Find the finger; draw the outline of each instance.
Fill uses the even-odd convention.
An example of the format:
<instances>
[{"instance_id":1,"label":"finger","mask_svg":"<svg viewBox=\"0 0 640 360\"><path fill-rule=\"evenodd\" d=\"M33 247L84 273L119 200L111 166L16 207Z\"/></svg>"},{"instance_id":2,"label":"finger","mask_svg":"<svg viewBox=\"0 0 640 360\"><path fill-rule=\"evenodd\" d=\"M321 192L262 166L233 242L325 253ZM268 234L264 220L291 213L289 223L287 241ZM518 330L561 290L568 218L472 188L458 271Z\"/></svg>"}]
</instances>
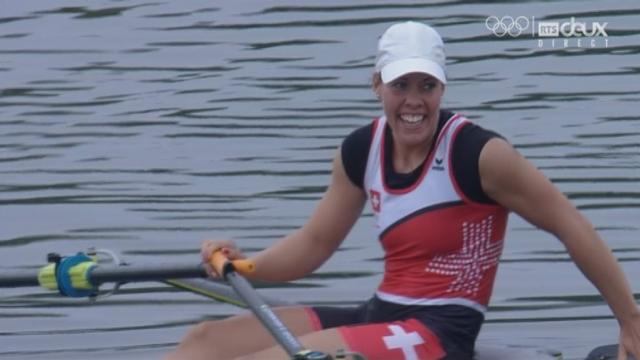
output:
<instances>
[{"instance_id":1,"label":"finger","mask_svg":"<svg viewBox=\"0 0 640 360\"><path fill-rule=\"evenodd\" d=\"M211 250L210 249L210 244L205 242L201 248L200 254L202 259L202 262L206 263L208 258L209 258Z\"/></svg>"},{"instance_id":2,"label":"finger","mask_svg":"<svg viewBox=\"0 0 640 360\"><path fill-rule=\"evenodd\" d=\"M225 271L226 267L230 260L228 258L224 253L225 248L221 248L220 251L214 252L209 260L209 263L214 270L218 275L222 276Z\"/></svg>"},{"instance_id":3,"label":"finger","mask_svg":"<svg viewBox=\"0 0 640 360\"><path fill-rule=\"evenodd\" d=\"M220 247L219 242L211 240L205 240L202 245L201 248L201 255L203 262L207 262L209 258L210 258L212 253Z\"/></svg>"},{"instance_id":4,"label":"finger","mask_svg":"<svg viewBox=\"0 0 640 360\"><path fill-rule=\"evenodd\" d=\"M204 263L210 271L213 277L217 278L222 276L222 269L223 265L228 259L228 255L231 251L227 248L223 247L222 248L220 243L215 243L214 245L210 246L204 258Z\"/></svg>"},{"instance_id":5,"label":"finger","mask_svg":"<svg viewBox=\"0 0 640 360\"><path fill-rule=\"evenodd\" d=\"M231 247L233 248L228 248L228 252L224 254L228 257L228 258L233 260L238 259L244 259L245 257L240 249L239 249L235 247Z\"/></svg>"},{"instance_id":6,"label":"finger","mask_svg":"<svg viewBox=\"0 0 640 360\"><path fill-rule=\"evenodd\" d=\"M213 279L219 279L220 277L219 275L213 267L209 262L205 262L204 261L203 266L208 276L209 277Z\"/></svg>"},{"instance_id":7,"label":"finger","mask_svg":"<svg viewBox=\"0 0 640 360\"><path fill-rule=\"evenodd\" d=\"M206 263L204 263L204 268L206 272L206 273L209 277L213 277L213 272L210 266Z\"/></svg>"}]
</instances>

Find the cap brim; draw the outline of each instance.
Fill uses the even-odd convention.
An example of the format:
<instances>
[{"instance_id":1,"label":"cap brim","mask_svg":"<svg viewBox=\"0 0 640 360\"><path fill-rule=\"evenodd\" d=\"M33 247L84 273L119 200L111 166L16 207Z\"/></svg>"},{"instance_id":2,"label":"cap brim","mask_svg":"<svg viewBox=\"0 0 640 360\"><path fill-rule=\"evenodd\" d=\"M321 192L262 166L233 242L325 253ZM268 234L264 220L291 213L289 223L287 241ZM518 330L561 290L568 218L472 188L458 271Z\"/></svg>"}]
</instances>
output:
<instances>
[{"instance_id":1,"label":"cap brim","mask_svg":"<svg viewBox=\"0 0 640 360\"><path fill-rule=\"evenodd\" d=\"M406 74L415 72L428 74L436 78L444 84L446 84L446 77L443 68L435 62L424 59L413 58L409 59L406 59L395 61L384 66L381 70L381 76L383 83L388 83Z\"/></svg>"}]
</instances>

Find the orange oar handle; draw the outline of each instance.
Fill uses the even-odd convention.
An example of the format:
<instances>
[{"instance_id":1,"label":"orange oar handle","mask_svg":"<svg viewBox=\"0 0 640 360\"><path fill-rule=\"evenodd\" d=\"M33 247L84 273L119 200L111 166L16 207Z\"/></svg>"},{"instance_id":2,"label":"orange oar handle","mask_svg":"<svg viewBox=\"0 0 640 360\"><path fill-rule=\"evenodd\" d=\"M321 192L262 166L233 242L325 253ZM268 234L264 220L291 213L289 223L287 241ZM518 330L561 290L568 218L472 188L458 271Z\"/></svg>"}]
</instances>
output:
<instances>
[{"instance_id":1,"label":"orange oar handle","mask_svg":"<svg viewBox=\"0 0 640 360\"><path fill-rule=\"evenodd\" d=\"M242 275L245 276L249 275L255 271L255 264L253 261L246 259L233 260L231 261L223 254L221 250L215 250L210 259L210 263L214 269L220 276L224 277L228 266L233 267L230 269L236 271Z\"/></svg>"}]
</instances>

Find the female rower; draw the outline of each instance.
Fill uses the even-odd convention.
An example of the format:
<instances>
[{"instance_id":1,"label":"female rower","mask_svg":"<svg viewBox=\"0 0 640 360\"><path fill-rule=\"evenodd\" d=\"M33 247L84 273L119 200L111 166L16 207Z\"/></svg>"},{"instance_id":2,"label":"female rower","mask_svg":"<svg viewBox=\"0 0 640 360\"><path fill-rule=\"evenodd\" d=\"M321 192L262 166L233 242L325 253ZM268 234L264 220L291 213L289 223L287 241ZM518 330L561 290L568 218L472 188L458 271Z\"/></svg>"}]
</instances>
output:
<instances>
[{"instance_id":1,"label":"female rower","mask_svg":"<svg viewBox=\"0 0 640 360\"><path fill-rule=\"evenodd\" d=\"M256 267L254 278L267 281L290 281L306 276L326 261L339 246L359 217L368 200L375 215L377 235L385 252L383 280L371 299L355 308L309 307L288 307L275 310L307 348L332 353L342 349L358 352L370 359L471 359L490 298L503 245L508 213L513 211L534 225L555 235L566 247L572 259L606 299L620 325L620 359L626 359L626 351L640 358L640 313L622 271L611 252L589 222L548 179L499 135L475 125L463 116L440 108L446 84L444 44L434 28L418 22L404 22L389 27L379 40L372 88L382 104L384 115L347 136L334 158L331 183L308 221L299 229L253 257ZM285 359L286 355L252 315L241 315L218 321L203 322L190 332L168 359ZM230 259L245 258L232 241L216 240L202 243L202 260L207 263L213 251L223 248Z\"/></svg>"}]
</instances>

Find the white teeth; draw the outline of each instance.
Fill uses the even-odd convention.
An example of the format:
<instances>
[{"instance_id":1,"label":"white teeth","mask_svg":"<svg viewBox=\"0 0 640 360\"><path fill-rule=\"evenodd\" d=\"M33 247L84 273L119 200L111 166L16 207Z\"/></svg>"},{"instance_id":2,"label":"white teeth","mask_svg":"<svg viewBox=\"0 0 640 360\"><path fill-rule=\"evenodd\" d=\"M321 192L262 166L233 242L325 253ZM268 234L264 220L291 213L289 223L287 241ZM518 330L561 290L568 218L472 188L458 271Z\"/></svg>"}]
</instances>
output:
<instances>
[{"instance_id":1,"label":"white teeth","mask_svg":"<svg viewBox=\"0 0 640 360\"><path fill-rule=\"evenodd\" d=\"M410 123L416 123L421 121L424 117L423 115L414 115L404 114L400 116L403 121Z\"/></svg>"}]
</instances>

